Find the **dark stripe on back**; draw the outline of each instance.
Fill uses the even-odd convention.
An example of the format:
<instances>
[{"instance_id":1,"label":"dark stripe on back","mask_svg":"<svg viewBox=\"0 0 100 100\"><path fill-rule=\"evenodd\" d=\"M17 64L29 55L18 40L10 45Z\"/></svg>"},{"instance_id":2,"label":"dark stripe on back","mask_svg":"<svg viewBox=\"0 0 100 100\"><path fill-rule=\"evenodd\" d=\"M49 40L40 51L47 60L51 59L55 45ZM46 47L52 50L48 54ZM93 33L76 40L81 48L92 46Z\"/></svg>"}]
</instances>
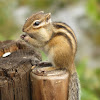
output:
<instances>
[{"instance_id":1,"label":"dark stripe on back","mask_svg":"<svg viewBox=\"0 0 100 100\"><path fill-rule=\"evenodd\" d=\"M65 25L69 27L70 29L71 27L69 25L63 22L53 22L56 23L60 23Z\"/></svg>"},{"instance_id":2,"label":"dark stripe on back","mask_svg":"<svg viewBox=\"0 0 100 100\"><path fill-rule=\"evenodd\" d=\"M60 36L60 35L65 37L68 41L71 48L73 48L71 40L66 34L62 32L59 32L55 34L54 37L56 36Z\"/></svg>"},{"instance_id":3,"label":"dark stripe on back","mask_svg":"<svg viewBox=\"0 0 100 100\"><path fill-rule=\"evenodd\" d=\"M63 25L53 24L55 28L59 29L62 28L66 30L67 30L68 33L70 33L75 41L76 43L76 40L72 32L64 26ZM67 24L63 23L64 24L68 26L69 27Z\"/></svg>"}]
</instances>

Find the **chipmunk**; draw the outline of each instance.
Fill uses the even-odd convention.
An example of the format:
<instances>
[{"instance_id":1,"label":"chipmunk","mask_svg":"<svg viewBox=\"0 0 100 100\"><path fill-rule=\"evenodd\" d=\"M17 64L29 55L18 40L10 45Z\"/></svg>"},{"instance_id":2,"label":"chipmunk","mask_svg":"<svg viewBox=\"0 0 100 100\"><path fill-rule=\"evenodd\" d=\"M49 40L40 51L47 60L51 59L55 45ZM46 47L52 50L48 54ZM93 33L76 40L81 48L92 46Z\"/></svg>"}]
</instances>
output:
<instances>
[{"instance_id":1,"label":"chipmunk","mask_svg":"<svg viewBox=\"0 0 100 100\"><path fill-rule=\"evenodd\" d=\"M27 19L23 27L23 32L27 33L21 36L22 39L33 46L37 48L41 48L46 54L47 55L49 60L52 64L54 67L54 68L62 70L63 69L67 69L70 75L69 84L69 89L68 100L78 100L80 99L79 94L79 82L76 70L74 63L74 60L77 48L77 40L75 35L71 27L64 23L60 22L52 22L51 19L51 13L47 13L46 15L43 11L41 11L35 14L34 14Z\"/></svg>"}]
</instances>

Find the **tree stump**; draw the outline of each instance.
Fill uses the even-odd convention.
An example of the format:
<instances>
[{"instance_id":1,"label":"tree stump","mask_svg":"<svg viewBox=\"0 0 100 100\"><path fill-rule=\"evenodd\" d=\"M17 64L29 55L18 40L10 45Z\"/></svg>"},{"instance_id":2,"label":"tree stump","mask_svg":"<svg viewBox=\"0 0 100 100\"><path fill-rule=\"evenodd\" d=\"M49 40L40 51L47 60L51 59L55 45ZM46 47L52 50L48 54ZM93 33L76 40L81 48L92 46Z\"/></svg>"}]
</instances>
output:
<instances>
[{"instance_id":1,"label":"tree stump","mask_svg":"<svg viewBox=\"0 0 100 100\"><path fill-rule=\"evenodd\" d=\"M0 100L31 100L31 96L30 83L30 75L31 67L41 60L40 54L39 54L30 47L25 44L24 42L20 41L3 41L5 42L0 42ZM7 54L8 53L10 54Z\"/></svg>"},{"instance_id":2,"label":"tree stump","mask_svg":"<svg viewBox=\"0 0 100 100\"><path fill-rule=\"evenodd\" d=\"M65 70L64 70L48 71L49 68L47 67L43 67L45 68L37 68L32 70L34 71L32 71L30 76L31 78L32 90L31 88L32 96L32 100L67 100L68 98L68 87L69 73Z\"/></svg>"}]
</instances>

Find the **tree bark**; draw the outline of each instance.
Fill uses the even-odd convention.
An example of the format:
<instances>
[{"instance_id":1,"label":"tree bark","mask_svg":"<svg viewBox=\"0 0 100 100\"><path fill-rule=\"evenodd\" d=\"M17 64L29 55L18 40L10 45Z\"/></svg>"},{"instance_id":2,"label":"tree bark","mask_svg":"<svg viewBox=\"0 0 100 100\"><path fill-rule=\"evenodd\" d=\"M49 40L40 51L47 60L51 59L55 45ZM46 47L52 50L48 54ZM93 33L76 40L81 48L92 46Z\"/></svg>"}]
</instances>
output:
<instances>
[{"instance_id":1,"label":"tree bark","mask_svg":"<svg viewBox=\"0 0 100 100\"><path fill-rule=\"evenodd\" d=\"M0 100L31 100L30 79L30 75L31 67L41 60L41 58L39 54L35 51L34 50L34 49L26 45L24 42L20 41L3 41L5 42L0 42ZM3 56L3 55L8 52L12 53L11 54L4 57Z\"/></svg>"}]
</instances>

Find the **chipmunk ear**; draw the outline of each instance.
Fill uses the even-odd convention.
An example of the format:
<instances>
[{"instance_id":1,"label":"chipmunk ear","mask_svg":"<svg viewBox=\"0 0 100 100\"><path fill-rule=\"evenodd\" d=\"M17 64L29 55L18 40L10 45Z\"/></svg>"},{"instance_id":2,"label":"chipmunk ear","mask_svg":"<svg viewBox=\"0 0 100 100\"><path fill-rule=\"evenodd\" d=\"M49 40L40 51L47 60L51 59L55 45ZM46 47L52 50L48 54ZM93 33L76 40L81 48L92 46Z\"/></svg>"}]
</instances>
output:
<instances>
[{"instance_id":1,"label":"chipmunk ear","mask_svg":"<svg viewBox=\"0 0 100 100\"><path fill-rule=\"evenodd\" d=\"M50 18L51 20L51 13L47 13L45 16L46 21L47 23Z\"/></svg>"}]
</instances>

